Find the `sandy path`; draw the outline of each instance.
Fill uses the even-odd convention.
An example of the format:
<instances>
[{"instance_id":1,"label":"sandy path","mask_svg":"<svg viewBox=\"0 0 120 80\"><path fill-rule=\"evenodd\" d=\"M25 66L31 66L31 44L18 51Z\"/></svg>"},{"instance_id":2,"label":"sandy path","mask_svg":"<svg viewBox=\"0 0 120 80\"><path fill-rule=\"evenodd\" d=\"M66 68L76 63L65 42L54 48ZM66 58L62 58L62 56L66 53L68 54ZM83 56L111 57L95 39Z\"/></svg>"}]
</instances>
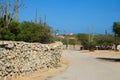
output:
<instances>
[{"instance_id":1,"label":"sandy path","mask_svg":"<svg viewBox=\"0 0 120 80\"><path fill-rule=\"evenodd\" d=\"M66 50L68 51L64 51L65 56L66 56L69 61L69 65L68 69L56 76L48 79L49 80L120 80L120 62L113 62L98 60L95 58L98 56L94 56L90 54L85 53L85 54L78 52L80 51L76 51Z\"/></svg>"}]
</instances>

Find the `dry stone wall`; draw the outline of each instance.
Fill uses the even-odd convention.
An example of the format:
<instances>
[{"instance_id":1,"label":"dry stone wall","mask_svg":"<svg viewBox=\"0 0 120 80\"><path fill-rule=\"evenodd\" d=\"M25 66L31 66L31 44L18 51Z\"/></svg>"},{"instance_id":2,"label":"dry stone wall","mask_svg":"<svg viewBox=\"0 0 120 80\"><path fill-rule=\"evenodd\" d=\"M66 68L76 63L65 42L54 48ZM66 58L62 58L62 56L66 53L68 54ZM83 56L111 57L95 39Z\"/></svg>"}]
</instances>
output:
<instances>
[{"instance_id":1,"label":"dry stone wall","mask_svg":"<svg viewBox=\"0 0 120 80\"><path fill-rule=\"evenodd\" d=\"M27 73L35 71L40 69L47 68L51 68L59 62L60 62L60 60L62 52L62 43L60 42L58 42L50 44L31 43L22 42L8 41L0 41L0 80L2 80L3 77L8 76L16 76L23 75Z\"/></svg>"}]
</instances>

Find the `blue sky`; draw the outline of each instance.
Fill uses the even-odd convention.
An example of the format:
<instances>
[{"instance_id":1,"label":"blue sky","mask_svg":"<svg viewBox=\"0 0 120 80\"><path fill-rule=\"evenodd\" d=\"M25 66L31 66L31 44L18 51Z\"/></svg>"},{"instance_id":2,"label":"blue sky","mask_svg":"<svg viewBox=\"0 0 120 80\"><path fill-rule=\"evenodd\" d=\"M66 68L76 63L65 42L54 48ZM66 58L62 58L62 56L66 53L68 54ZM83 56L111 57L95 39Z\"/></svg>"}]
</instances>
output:
<instances>
[{"instance_id":1,"label":"blue sky","mask_svg":"<svg viewBox=\"0 0 120 80\"><path fill-rule=\"evenodd\" d=\"M120 20L120 0L23 0L23 2L26 6L27 8L22 9L22 8L20 9L19 14L19 20L22 21L33 21L35 20L35 16L36 8L38 9L38 16L44 19L44 16L47 16L47 24L51 26L54 29L58 29L60 33L88 33L88 28L89 28L91 32L93 27L94 29L94 33L97 34L104 34L106 29L108 33L112 33L112 28L113 22L119 22Z\"/></svg>"}]
</instances>

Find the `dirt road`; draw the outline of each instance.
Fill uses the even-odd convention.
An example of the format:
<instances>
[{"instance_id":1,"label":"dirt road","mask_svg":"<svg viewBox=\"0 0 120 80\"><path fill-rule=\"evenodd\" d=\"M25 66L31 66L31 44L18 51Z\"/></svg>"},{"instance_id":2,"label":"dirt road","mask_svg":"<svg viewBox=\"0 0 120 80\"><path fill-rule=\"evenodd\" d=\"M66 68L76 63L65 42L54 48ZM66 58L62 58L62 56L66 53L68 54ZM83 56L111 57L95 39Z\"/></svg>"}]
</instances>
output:
<instances>
[{"instance_id":1,"label":"dirt road","mask_svg":"<svg viewBox=\"0 0 120 80\"><path fill-rule=\"evenodd\" d=\"M89 54L85 53L85 54L79 52L81 51L77 51L67 50L65 51L64 52L64 53L66 57L69 61L69 67L63 72L58 75L57 75L53 77L47 79L50 80L120 80L120 62L111 62L97 59L96 60L97 56L93 56Z\"/></svg>"}]
</instances>

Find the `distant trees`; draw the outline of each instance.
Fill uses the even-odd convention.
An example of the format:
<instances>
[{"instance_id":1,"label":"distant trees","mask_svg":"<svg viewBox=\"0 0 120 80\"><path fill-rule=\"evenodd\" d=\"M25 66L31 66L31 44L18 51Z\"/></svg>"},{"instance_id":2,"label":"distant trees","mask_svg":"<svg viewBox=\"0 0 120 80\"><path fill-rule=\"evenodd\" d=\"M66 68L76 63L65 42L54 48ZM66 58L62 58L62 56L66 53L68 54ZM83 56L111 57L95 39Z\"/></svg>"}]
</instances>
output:
<instances>
[{"instance_id":1,"label":"distant trees","mask_svg":"<svg viewBox=\"0 0 120 80\"><path fill-rule=\"evenodd\" d=\"M117 50L117 46L120 42L120 22L114 22L113 25L113 31L115 35L114 36L114 41L116 50Z\"/></svg>"},{"instance_id":2,"label":"distant trees","mask_svg":"<svg viewBox=\"0 0 120 80\"><path fill-rule=\"evenodd\" d=\"M114 35L110 34L105 35L107 34L100 34L94 35L94 40L90 42L89 41L89 34L76 34L76 38L78 39L78 42L82 43L80 44L84 46L84 48L89 49L93 49L97 46L100 47L105 47L105 49L107 49L111 47L114 43ZM117 39L120 40L120 38Z\"/></svg>"},{"instance_id":3,"label":"distant trees","mask_svg":"<svg viewBox=\"0 0 120 80\"><path fill-rule=\"evenodd\" d=\"M96 34L94 39L97 43L97 45L99 45L110 46L114 44L114 35L110 34L105 35L103 34L99 35L101 34L97 35Z\"/></svg>"},{"instance_id":4,"label":"distant trees","mask_svg":"<svg viewBox=\"0 0 120 80\"><path fill-rule=\"evenodd\" d=\"M83 45L87 45L88 43L88 34L76 34L76 37L79 42Z\"/></svg>"},{"instance_id":5,"label":"distant trees","mask_svg":"<svg viewBox=\"0 0 120 80\"><path fill-rule=\"evenodd\" d=\"M106 49L111 48L111 45L112 47L115 43L116 46L115 46L117 50L117 45L120 44L120 22L114 22L113 24L113 28L112 29L115 34L100 34L94 35L94 38L92 42L89 42L89 34L76 34L76 36L78 40L79 43L80 41L81 45L83 45L85 47L89 47L87 48L94 46L108 48Z\"/></svg>"},{"instance_id":6,"label":"distant trees","mask_svg":"<svg viewBox=\"0 0 120 80\"><path fill-rule=\"evenodd\" d=\"M120 22L114 22L113 25L113 32L119 36L120 36Z\"/></svg>"}]
</instances>

